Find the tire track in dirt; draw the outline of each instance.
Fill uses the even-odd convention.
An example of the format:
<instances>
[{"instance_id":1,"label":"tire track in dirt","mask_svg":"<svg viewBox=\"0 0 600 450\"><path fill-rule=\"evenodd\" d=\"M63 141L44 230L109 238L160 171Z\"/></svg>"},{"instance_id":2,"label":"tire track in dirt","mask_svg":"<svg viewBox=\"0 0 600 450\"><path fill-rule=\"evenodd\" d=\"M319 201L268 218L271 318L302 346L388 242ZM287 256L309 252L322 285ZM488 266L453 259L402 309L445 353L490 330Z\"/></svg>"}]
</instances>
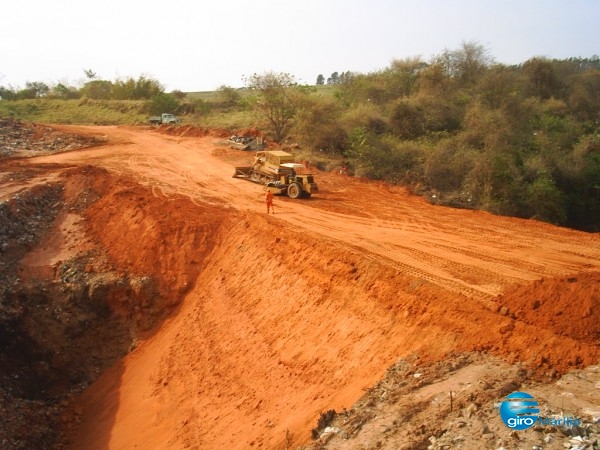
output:
<instances>
[{"instance_id":1,"label":"tire track in dirt","mask_svg":"<svg viewBox=\"0 0 600 450\"><path fill-rule=\"evenodd\" d=\"M286 216L286 221L294 223L293 229L302 227L321 235L371 259L395 268L401 272L424 279L446 289L479 299L488 299L501 293L506 287L527 283L543 276L556 276L583 269L580 264L566 264L560 260L565 258L565 249L572 249L573 244L543 249L538 239L532 240L532 244L521 246L521 257L506 251L515 238L497 241L490 239L493 228L479 234L479 242L459 241L449 245L448 235L437 232L432 236L427 232L416 228L411 231L397 227L384 227L370 223L363 219L333 214L323 217L320 210L301 217L301 221L296 217ZM581 246L580 250L571 253L588 254L582 258L589 269L599 268L591 262L589 254L600 256L600 250L576 244ZM464 235L463 231L455 233L454 237ZM554 264L547 263L554 260Z\"/></svg>"},{"instance_id":2,"label":"tire track in dirt","mask_svg":"<svg viewBox=\"0 0 600 450\"><path fill-rule=\"evenodd\" d=\"M317 214L311 214L309 220L303 217L304 222L297 225L306 227L309 223L318 225L310 231L320 234L339 247L349 249L369 259L394 268L402 273L423 279L451 291L482 299L499 294L499 288L492 289L487 285L474 285L455 276L452 272L462 275L475 272L482 278L500 279L500 276L491 271L485 271L473 265L468 265L456 262L461 258L460 254L453 253L454 261L436 256L432 253L414 247L420 243L412 241L405 231L398 228L379 228L373 234L377 236L377 240L366 237L366 233L351 234L343 226L323 227L322 224L331 224L331 219L321 217ZM347 223L348 218L340 218L335 224ZM374 226L368 226L364 221L363 225L369 231L374 231ZM396 242L405 242L404 246Z\"/></svg>"}]
</instances>

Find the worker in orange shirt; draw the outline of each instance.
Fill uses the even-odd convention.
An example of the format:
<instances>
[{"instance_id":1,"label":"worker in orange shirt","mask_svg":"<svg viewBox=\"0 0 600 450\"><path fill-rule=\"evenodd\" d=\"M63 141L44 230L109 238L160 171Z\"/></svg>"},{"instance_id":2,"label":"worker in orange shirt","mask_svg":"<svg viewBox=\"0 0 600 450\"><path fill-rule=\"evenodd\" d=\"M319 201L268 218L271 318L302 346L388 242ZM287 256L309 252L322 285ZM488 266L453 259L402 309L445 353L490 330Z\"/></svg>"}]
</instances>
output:
<instances>
[{"instance_id":1,"label":"worker in orange shirt","mask_svg":"<svg viewBox=\"0 0 600 450\"><path fill-rule=\"evenodd\" d=\"M266 191L265 197L267 209L267 215L271 209L272 213L273 214L274 214L273 199L273 193L269 190Z\"/></svg>"}]
</instances>

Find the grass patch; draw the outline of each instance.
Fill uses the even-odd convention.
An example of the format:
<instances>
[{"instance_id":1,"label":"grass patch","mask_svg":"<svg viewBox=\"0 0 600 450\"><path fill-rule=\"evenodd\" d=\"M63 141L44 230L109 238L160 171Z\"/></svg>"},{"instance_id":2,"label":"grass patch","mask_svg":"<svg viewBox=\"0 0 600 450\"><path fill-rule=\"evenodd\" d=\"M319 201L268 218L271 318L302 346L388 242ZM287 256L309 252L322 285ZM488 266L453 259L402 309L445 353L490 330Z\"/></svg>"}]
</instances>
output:
<instances>
[{"instance_id":1,"label":"grass patch","mask_svg":"<svg viewBox=\"0 0 600 450\"><path fill-rule=\"evenodd\" d=\"M0 117L9 117L26 121L42 123L94 125L127 125L146 124L150 115L145 110L145 100L96 100L85 98L68 100L44 98L21 100L0 100ZM221 91L201 91L187 93L186 102L201 101L213 106L202 112L197 109L195 114L179 115L183 123L210 128L216 128L234 130L258 126L256 119L252 112L246 109L237 107L220 107L223 100ZM333 97L338 87L333 85L312 86L312 95L324 98ZM253 91L243 88L235 90L240 94L241 99L247 98Z\"/></svg>"},{"instance_id":2,"label":"grass patch","mask_svg":"<svg viewBox=\"0 0 600 450\"><path fill-rule=\"evenodd\" d=\"M184 122L208 128L236 130L246 128L250 128L256 126L256 120L251 111L242 111L235 110L231 111L214 111L205 115L202 115L194 117L186 117Z\"/></svg>"},{"instance_id":3,"label":"grass patch","mask_svg":"<svg viewBox=\"0 0 600 450\"><path fill-rule=\"evenodd\" d=\"M27 121L43 123L96 125L113 125L146 123L148 116L143 111L144 101L127 101L91 100L83 98L75 100L39 99L12 101L0 101L0 116L14 118Z\"/></svg>"}]
</instances>

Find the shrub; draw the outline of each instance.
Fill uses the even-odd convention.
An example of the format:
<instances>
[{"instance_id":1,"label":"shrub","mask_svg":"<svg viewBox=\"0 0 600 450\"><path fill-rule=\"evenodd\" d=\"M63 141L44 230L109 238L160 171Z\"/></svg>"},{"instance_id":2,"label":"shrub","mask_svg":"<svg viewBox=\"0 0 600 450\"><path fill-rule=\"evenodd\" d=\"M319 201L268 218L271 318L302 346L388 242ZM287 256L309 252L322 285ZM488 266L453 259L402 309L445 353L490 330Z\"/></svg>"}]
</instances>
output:
<instances>
[{"instance_id":1,"label":"shrub","mask_svg":"<svg viewBox=\"0 0 600 450\"><path fill-rule=\"evenodd\" d=\"M157 115L164 113L177 113L181 104L179 100L174 96L170 94L161 93L154 96L147 104L147 109L150 114Z\"/></svg>"}]
</instances>

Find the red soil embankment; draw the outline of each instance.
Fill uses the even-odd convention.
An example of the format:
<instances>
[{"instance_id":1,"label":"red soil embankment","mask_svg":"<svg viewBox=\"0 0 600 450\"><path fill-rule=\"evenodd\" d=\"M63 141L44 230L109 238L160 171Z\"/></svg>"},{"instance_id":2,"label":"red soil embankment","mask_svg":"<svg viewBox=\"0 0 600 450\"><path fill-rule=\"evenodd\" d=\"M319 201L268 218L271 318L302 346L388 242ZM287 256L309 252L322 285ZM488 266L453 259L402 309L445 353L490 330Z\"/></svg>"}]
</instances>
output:
<instances>
[{"instance_id":1,"label":"red soil embankment","mask_svg":"<svg viewBox=\"0 0 600 450\"><path fill-rule=\"evenodd\" d=\"M112 191L91 211L97 224L94 234L118 251L124 264L140 264L140 268L169 278L175 275L171 270L158 269L182 250L194 253L210 243L211 251L178 314L166 322L158 332L83 395L84 421L73 448L151 448L282 448L286 443L297 444L307 441L321 411L347 408L399 358L415 353L423 360L443 358L446 353L458 350L486 350L513 360L529 361L541 369L564 371L570 367L595 363L600 356L598 347L578 340L569 326L553 329L532 324L498 310L353 253L332 245L329 241L288 229L277 218L248 213L231 213L225 218L218 209L202 211L219 219L194 235L194 241L168 240L182 235L180 220L160 220L166 213L164 208L144 208L145 219L140 222L139 204L154 205L147 192L126 190L127 196ZM570 313L580 317L587 306L570 297L567 289L560 301L573 305ZM153 224L123 240L122 220L133 226L137 223ZM173 212L185 209L186 202L174 199L164 207ZM154 243L165 242L157 248L146 247L144 236L152 230ZM501 299L511 309L520 295ZM184 270L189 255L173 266ZM113 234L121 239L106 240ZM557 278L556 287L564 286ZM104 430L100 437L94 430Z\"/></svg>"}]
</instances>

